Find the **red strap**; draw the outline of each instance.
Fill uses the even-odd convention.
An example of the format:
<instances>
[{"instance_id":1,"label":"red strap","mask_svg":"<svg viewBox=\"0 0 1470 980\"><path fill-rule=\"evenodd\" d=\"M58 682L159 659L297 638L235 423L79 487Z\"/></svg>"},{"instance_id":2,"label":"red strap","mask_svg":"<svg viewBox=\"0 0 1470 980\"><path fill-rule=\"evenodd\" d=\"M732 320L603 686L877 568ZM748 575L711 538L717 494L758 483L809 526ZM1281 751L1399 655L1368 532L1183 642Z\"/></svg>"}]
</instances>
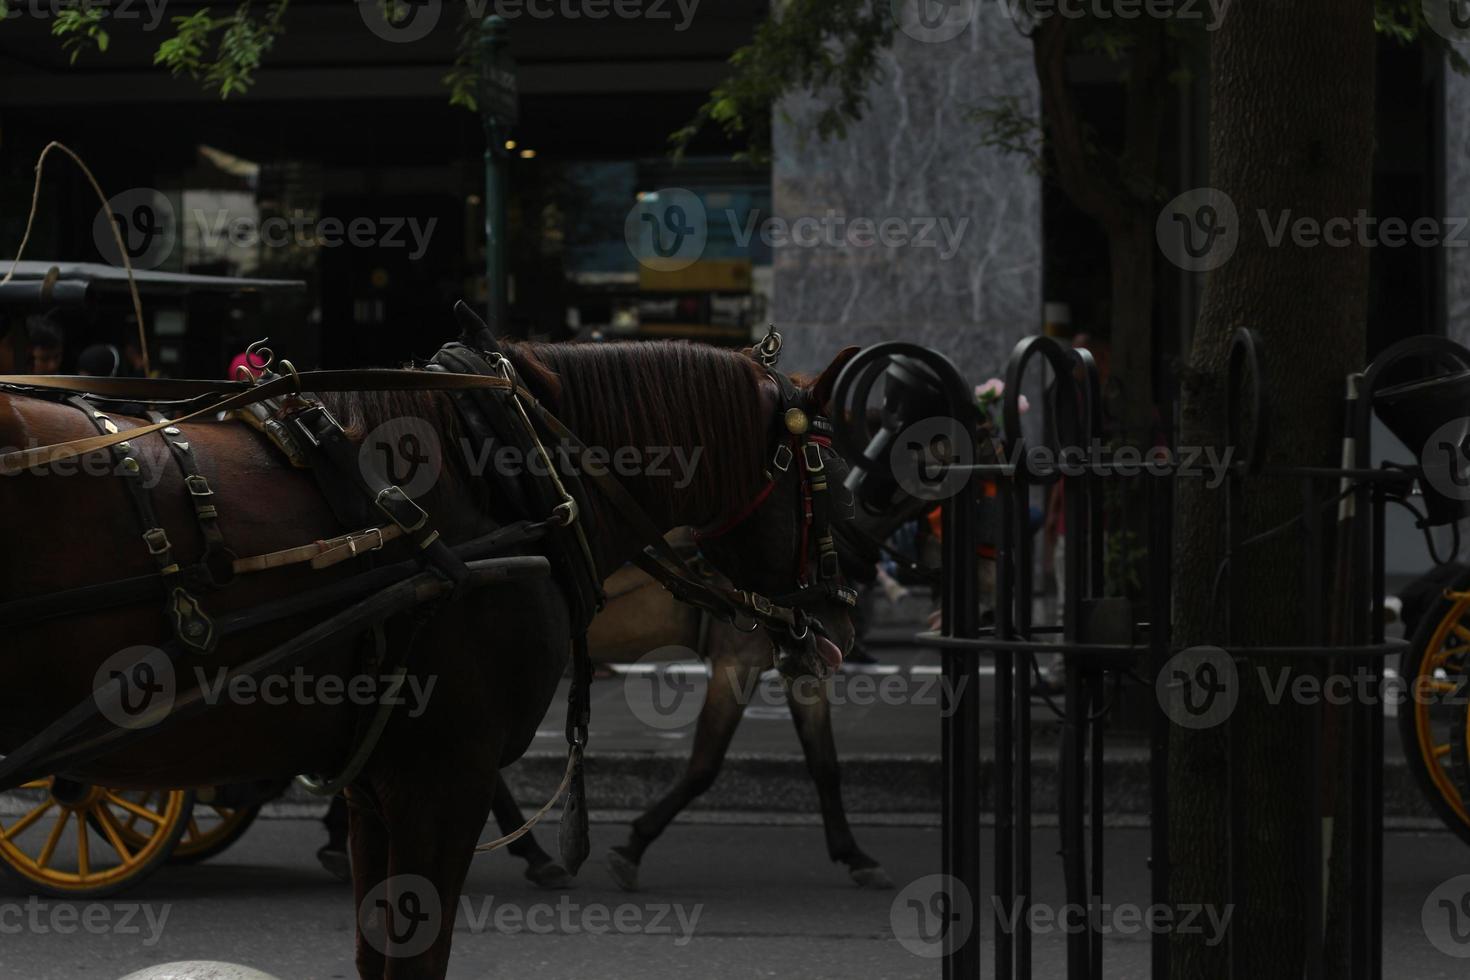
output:
<instances>
[{"instance_id":1,"label":"red strap","mask_svg":"<svg viewBox=\"0 0 1470 980\"><path fill-rule=\"evenodd\" d=\"M732 517L720 524L712 530L704 530L696 529L693 534L696 541L715 538L728 533L740 524L762 505L769 497L775 486L775 481L770 481L751 501Z\"/></svg>"},{"instance_id":2,"label":"red strap","mask_svg":"<svg viewBox=\"0 0 1470 980\"><path fill-rule=\"evenodd\" d=\"M697 541L716 538L730 532L748 518L768 499L774 488L776 481L770 480L760 492L734 515L710 530L695 529L693 538ZM805 505L805 520L803 524L800 555L804 558L807 544L807 525L811 519L809 488L804 478L802 483ZM831 441L827 436L811 435L807 438L820 445L830 449ZM792 453L798 459L799 473L806 475L804 454L800 452Z\"/></svg>"}]
</instances>

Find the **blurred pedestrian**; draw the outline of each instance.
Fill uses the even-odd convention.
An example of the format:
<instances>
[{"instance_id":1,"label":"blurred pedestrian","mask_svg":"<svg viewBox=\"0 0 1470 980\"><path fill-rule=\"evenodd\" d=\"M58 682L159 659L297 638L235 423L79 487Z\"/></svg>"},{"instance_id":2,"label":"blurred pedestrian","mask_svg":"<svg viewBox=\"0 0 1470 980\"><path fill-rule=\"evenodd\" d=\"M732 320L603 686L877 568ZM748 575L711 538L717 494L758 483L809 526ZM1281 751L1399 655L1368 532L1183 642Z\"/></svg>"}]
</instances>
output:
<instances>
[{"instance_id":1,"label":"blurred pedestrian","mask_svg":"<svg viewBox=\"0 0 1470 980\"><path fill-rule=\"evenodd\" d=\"M29 317L26 324L28 349L31 363L30 373L43 375L60 374L64 352L64 335L60 324L50 313Z\"/></svg>"}]
</instances>

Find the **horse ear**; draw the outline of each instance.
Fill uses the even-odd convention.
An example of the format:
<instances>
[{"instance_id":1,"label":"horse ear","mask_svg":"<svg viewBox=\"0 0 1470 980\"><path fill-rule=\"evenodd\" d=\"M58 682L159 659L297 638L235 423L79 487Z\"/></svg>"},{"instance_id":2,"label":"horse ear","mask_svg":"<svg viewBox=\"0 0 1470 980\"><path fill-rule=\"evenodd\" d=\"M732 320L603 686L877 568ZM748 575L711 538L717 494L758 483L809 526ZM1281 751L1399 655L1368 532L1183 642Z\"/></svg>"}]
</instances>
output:
<instances>
[{"instance_id":1,"label":"horse ear","mask_svg":"<svg viewBox=\"0 0 1470 980\"><path fill-rule=\"evenodd\" d=\"M811 386L810 397L813 405L823 413L827 412L835 383L842 370L852 358L860 352L860 346L852 345L842 349Z\"/></svg>"}]
</instances>

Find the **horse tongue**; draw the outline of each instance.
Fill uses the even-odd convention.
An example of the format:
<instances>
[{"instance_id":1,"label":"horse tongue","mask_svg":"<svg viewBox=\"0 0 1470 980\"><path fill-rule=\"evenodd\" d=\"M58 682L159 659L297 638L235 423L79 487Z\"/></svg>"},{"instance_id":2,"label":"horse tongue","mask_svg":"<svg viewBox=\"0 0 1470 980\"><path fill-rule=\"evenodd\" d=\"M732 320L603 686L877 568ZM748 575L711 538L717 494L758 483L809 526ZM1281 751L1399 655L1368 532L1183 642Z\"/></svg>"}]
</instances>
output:
<instances>
[{"instance_id":1,"label":"horse tongue","mask_svg":"<svg viewBox=\"0 0 1470 980\"><path fill-rule=\"evenodd\" d=\"M829 666L834 670L840 668L843 662L843 654L839 647L826 637L818 633L815 638L818 652Z\"/></svg>"}]
</instances>

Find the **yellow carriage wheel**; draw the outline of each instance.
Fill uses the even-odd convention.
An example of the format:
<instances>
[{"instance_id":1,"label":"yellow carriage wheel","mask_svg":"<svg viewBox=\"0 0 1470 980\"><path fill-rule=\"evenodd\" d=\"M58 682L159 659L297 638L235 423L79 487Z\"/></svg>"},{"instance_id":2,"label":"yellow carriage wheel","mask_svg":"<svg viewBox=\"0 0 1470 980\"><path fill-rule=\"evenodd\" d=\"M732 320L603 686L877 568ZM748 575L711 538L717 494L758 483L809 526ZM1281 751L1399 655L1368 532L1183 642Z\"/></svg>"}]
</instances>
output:
<instances>
[{"instance_id":1,"label":"yellow carriage wheel","mask_svg":"<svg viewBox=\"0 0 1470 980\"><path fill-rule=\"evenodd\" d=\"M214 786L196 788L194 805L183 834L170 857L170 862L184 864L202 862L226 850L241 838L258 816L261 808L259 803L233 807L217 801L220 795ZM129 841L131 831L124 830L124 840Z\"/></svg>"},{"instance_id":2,"label":"yellow carriage wheel","mask_svg":"<svg viewBox=\"0 0 1470 980\"><path fill-rule=\"evenodd\" d=\"M198 863L209 859L226 850L239 840L254 822L260 811L260 805L242 807L204 806L196 803L195 815L171 858L172 863Z\"/></svg>"},{"instance_id":3,"label":"yellow carriage wheel","mask_svg":"<svg viewBox=\"0 0 1470 980\"><path fill-rule=\"evenodd\" d=\"M195 798L192 791L145 791L119 790L50 777L0 795L0 867L43 894L60 898L94 898L114 894L143 880L167 860L187 827Z\"/></svg>"},{"instance_id":4,"label":"yellow carriage wheel","mask_svg":"<svg viewBox=\"0 0 1470 980\"><path fill-rule=\"evenodd\" d=\"M1446 592L1426 614L1400 661L1400 674L1407 691L1399 712L1399 727L1408 764L1433 809L1453 832L1470 844L1470 795L1462 791L1458 776L1457 747L1463 745L1467 716L1466 699L1470 692L1470 591L1461 591L1470 581L1462 579L1455 590Z\"/></svg>"}]
</instances>

